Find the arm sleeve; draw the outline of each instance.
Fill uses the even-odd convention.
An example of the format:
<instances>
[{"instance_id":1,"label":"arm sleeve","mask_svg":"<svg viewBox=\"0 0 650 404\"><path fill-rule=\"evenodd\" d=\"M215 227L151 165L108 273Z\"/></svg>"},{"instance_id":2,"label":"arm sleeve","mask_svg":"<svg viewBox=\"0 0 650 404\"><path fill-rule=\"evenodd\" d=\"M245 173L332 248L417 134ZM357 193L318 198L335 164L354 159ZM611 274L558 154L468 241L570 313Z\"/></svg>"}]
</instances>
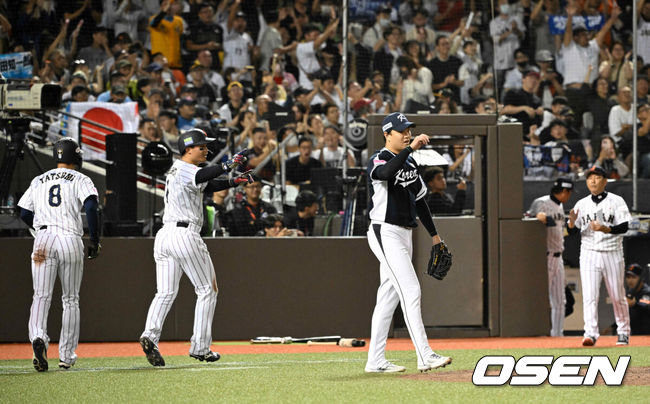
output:
<instances>
[{"instance_id":1,"label":"arm sleeve","mask_svg":"<svg viewBox=\"0 0 650 404\"><path fill-rule=\"evenodd\" d=\"M97 195L90 195L84 202L84 207L86 214L90 238L94 242L99 242L98 227L98 215L97 211L98 205Z\"/></svg>"},{"instance_id":2,"label":"arm sleeve","mask_svg":"<svg viewBox=\"0 0 650 404\"><path fill-rule=\"evenodd\" d=\"M421 222L430 235L432 237L438 234L434 223L428 206L425 199L419 199L416 203L416 208L417 214Z\"/></svg>"},{"instance_id":3,"label":"arm sleeve","mask_svg":"<svg viewBox=\"0 0 650 404\"><path fill-rule=\"evenodd\" d=\"M197 171L195 177L195 183L198 184L209 181L219 176L225 172L220 165L214 165L202 168Z\"/></svg>"},{"instance_id":4,"label":"arm sleeve","mask_svg":"<svg viewBox=\"0 0 650 404\"><path fill-rule=\"evenodd\" d=\"M33 228L33 224L34 214L32 211L24 208L21 208L20 215L20 217L28 226Z\"/></svg>"},{"instance_id":5,"label":"arm sleeve","mask_svg":"<svg viewBox=\"0 0 650 404\"><path fill-rule=\"evenodd\" d=\"M232 184L230 179L224 178L221 178L217 179L213 179L208 182L206 187L204 192L211 193L219 191L233 187L233 184Z\"/></svg>"},{"instance_id":6,"label":"arm sleeve","mask_svg":"<svg viewBox=\"0 0 650 404\"><path fill-rule=\"evenodd\" d=\"M408 146L398 154L387 163L375 167L375 168L371 173L371 178L374 179L384 181L392 178L403 165L410 154L414 150L409 146Z\"/></svg>"},{"instance_id":7,"label":"arm sleeve","mask_svg":"<svg viewBox=\"0 0 650 404\"><path fill-rule=\"evenodd\" d=\"M151 20L150 25L152 28L156 28L160 23L165 16L165 12L161 11Z\"/></svg>"},{"instance_id":8,"label":"arm sleeve","mask_svg":"<svg viewBox=\"0 0 650 404\"><path fill-rule=\"evenodd\" d=\"M622 234L627 232L629 227L629 226L628 222L624 222L619 224L618 224L611 227L611 229L610 233L613 234Z\"/></svg>"}]
</instances>

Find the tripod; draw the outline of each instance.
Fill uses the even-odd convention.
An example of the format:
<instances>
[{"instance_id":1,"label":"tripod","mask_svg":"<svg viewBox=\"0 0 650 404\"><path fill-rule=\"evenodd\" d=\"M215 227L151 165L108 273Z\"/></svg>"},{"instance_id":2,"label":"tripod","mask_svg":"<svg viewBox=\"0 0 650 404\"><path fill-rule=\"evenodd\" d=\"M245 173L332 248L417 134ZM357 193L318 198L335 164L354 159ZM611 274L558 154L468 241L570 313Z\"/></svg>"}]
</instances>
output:
<instances>
[{"instance_id":1,"label":"tripod","mask_svg":"<svg viewBox=\"0 0 650 404\"><path fill-rule=\"evenodd\" d=\"M26 143L26 138L25 133L29 131L29 120L20 118L12 119L4 118L0 120L0 127L4 128L8 139L0 168L0 205L5 205L10 195L10 188L16 166L18 159L24 159L24 154L25 150L35 164L41 174L44 170L33 150Z\"/></svg>"}]
</instances>

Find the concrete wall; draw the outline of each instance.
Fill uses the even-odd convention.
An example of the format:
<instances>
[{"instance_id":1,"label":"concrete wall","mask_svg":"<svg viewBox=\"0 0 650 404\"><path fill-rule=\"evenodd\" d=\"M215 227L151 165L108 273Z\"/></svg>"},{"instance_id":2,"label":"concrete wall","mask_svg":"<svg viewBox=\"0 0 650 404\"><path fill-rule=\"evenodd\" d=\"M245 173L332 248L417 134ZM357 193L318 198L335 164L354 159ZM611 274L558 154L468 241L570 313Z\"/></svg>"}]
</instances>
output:
<instances>
[{"instance_id":1,"label":"concrete wall","mask_svg":"<svg viewBox=\"0 0 650 404\"><path fill-rule=\"evenodd\" d=\"M378 283L378 264L368 247L365 238L253 239L206 239L216 269L219 294L213 329L213 339L248 339L259 335L300 336L338 334L359 337L368 336ZM95 261L86 261L81 291L81 341L117 341L136 340L142 331L148 307L155 292L155 265L152 256L153 238L113 238L104 240L102 255ZM3 280L0 284L0 341L25 341L27 337L27 323L32 292L30 257L32 239L3 239L0 245L0 274ZM163 339L187 339L191 336L195 297L190 283L184 275L177 299L165 323ZM49 335L56 341L60 328L60 288L57 281L49 322Z\"/></svg>"}]
</instances>

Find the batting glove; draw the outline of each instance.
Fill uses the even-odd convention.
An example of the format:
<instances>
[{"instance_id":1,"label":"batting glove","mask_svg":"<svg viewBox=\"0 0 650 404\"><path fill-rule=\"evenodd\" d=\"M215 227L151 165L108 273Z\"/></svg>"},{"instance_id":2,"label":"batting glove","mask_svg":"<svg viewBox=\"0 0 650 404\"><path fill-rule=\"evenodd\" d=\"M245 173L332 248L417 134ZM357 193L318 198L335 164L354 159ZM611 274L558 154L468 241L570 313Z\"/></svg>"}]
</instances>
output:
<instances>
[{"instance_id":1,"label":"batting glove","mask_svg":"<svg viewBox=\"0 0 650 404\"><path fill-rule=\"evenodd\" d=\"M244 154L248 151L245 149L237 153L225 162L222 163L222 167L225 172L229 172L233 169L246 163L247 158Z\"/></svg>"},{"instance_id":2,"label":"batting glove","mask_svg":"<svg viewBox=\"0 0 650 404\"><path fill-rule=\"evenodd\" d=\"M254 182L254 179L252 175L252 170L245 171L247 172L242 173L237 176L230 179L229 180L232 187L235 187L241 184L245 184Z\"/></svg>"}]
</instances>

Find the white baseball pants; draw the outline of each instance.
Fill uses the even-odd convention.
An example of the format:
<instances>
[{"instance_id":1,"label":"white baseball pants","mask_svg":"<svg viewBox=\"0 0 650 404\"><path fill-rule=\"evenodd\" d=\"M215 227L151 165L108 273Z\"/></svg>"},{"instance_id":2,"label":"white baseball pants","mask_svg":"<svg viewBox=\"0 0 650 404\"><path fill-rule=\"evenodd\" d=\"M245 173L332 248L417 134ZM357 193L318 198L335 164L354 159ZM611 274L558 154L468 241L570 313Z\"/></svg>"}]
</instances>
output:
<instances>
[{"instance_id":1,"label":"white baseball pants","mask_svg":"<svg viewBox=\"0 0 650 404\"><path fill-rule=\"evenodd\" d=\"M566 303L565 292L565 271L562 256L556 257L550 252L547 257L549 295L549 299L551 311L551 336L563 336L563 328L566 310L565 307Z\"/></svg>"},{"instance_id":2,"label":"white baseball pants","mask_svg":"<svg viewBox=\"0 0 650 404\"><path fill-rule=\"evenodd\" d=\"M598 305L601 280L604 279L606 288L612 302L616 321L618 334L630 335L630 328L629 311L625 295L624 284L624 260L622 251L595 251L582 248L580 255L580 270L583 300L584 326L584 336L599 337L598 318Z\"/></svg>"},{"instance_id":3,"label":"white baseball pants","mask_svg":"<svg viewBox=\"0 0 650 404\"><path fill-rule=\"evenodd\" d=\"M192 283L197 297L195 312L193 334L191 341L190 354L201 355L205 354L210 350L212 325L217 298L217 286L214 268L206 246L197 229L177 227L172 223L164 226L156 235L154 247L154 257L156 262L157 292L149 309L145 327L142 337L146 337L158 344L162 331L164 321L177 295L181 277L184 272Z\"/></svg>"},{"instance_id":4,"label":"white baseball pants","mask_svg":"<svg viewBox=\"0 0 650 404\"><path fill-rule=\"evenodd\" d=\"M371 249L380 262L380 285L378 289L376 304L372 318L371 338L369 349L367 367L376 368L380 367L386 363L385 352L387 338L394 311L399 303L404 314L404 319L416 351L418 366L424 366L426 360L433 352L429 346L421 315L421 291L419 282L412 263L412 230L390 224L373 222L368 231L368 242Z\"/></svg>"},{"instance_id":5,"label":"white baseball pants","mask_svg":"<svg viewBox=\"0 0 650 404\"><path fill-rule=\"evenodd\" d=\"M30 342L39 337L49 346L49 337L47 333L47 321L52 299L54 285L58 274L62 289L62 323L59 344L59 360L73 365L77 358L75 351L78 345L80 326L79 292L83 273L83 244L80 237L73 235L66 235L56 232L56 228L49 228L37 231L32 254L33 301L30 310L30 317L28 326Z\"/></svg>"}]
</instances>

